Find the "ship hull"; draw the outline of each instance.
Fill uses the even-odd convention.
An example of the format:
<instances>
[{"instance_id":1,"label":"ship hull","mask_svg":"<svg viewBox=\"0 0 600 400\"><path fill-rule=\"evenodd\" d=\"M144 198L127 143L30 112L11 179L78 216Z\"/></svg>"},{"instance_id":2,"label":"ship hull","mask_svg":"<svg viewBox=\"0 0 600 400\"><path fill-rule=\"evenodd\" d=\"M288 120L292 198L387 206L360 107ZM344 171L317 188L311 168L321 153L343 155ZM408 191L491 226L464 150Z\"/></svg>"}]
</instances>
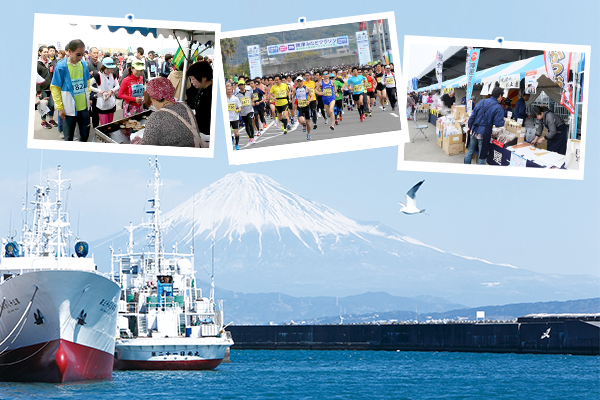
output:
<instances>
[{"instance_id":1,"label":"ship hull","mask_svg":"<svg viewBox=\"0 0 600 400\"><path fill-rule=\"evenodd\" d=\"M226 351L233 343L231 339L211 338L138 338L132 339L118 340L116 345L114 370L208 370L216 368L223 360Z\"/></svg>"},{"instance_id":2,"label":"ship hull","mask_svg":"<svg viewBox=\"0 0 600 400\"><path fill-rule=\"evenodd\" d=\"M117 306L120 289L115 283L93 272L60 270L48 270L25 273L14 277L0 284L0 298L6 299L0 318L0 381L45 382L58 383L111 378L116 330Z\"/></svg>"}]
</instances>

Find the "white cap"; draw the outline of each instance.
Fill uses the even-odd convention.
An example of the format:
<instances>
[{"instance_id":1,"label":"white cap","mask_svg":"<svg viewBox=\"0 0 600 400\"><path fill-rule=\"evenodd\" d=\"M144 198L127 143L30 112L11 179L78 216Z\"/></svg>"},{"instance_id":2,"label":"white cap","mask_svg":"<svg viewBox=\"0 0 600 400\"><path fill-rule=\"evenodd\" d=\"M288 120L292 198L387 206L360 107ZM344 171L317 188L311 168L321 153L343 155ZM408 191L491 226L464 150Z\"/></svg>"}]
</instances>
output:
<instances>
[{"instance_id":1,"label":"white cap","mask_svg":"<svg viewBox=\"0 0 600 400\"><path fill-rule=\"evenodd\" d=\"M298 76L296 79L296 81L303 81L304 80L302 76Z\"/></svg>"}]
</instances>

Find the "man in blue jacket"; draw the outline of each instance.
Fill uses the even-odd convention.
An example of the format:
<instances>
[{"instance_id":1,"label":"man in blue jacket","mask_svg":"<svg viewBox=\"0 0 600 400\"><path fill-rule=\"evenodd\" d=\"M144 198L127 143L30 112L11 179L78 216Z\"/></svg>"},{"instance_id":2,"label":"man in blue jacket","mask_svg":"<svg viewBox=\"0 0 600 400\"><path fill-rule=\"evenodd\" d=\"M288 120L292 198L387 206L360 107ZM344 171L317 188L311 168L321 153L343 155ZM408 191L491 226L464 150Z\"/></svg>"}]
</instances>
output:
<instances>
[{"instance_id":1,"label":"man in blue jacket","mask_svg":"<svg viewBox=\"0 0 600 400\"><path fill-rule=\"evenodd\" d=\"M487 160L493 126L500 127L504 126L504 111L501 105L500 105L504 91L502 88L496 87L493 90L490 98L480 101L475 107L468 122L469 132L467 139L467 144L468 148L464 160L464 164L471 164L471 160L474 152L478 148L478 164L486 164Z\"/></svg>"},{"instance_id":2,"label":"man in blue jacket","mask_svg":"<svg viewBox=\"0 0 600 400\"><path fill-rule=\"evenodd\" d=\"M514 112L513 118L517 121L520 117L523 121L523 125L527 118L526 107L526 102L529 101L530 95L531 94L523 94L520 99L516 102Z\"/></svg>"}]
</instances>

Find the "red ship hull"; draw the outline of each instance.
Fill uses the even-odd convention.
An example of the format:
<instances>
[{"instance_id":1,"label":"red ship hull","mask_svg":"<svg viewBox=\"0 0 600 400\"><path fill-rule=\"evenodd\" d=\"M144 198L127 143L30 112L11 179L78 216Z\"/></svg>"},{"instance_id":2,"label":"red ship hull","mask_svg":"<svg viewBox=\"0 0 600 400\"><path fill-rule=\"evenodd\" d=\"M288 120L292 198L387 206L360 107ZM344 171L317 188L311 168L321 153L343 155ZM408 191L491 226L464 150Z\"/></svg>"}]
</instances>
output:
<instances>
[{"instance_id":1,"label":"red ship hull","mask_svg":"<svg viewBox=\"0 0 600 400\"><path fill-rule=\"evenodd\" d=\"M45 343L38 344L7 351L0 355L0 381L27 382L38 382L61 383L88 380L111 379L114 360L114 355L96 349L78 344L62 339L58 339Z\"/></svg>"}]
</instances>

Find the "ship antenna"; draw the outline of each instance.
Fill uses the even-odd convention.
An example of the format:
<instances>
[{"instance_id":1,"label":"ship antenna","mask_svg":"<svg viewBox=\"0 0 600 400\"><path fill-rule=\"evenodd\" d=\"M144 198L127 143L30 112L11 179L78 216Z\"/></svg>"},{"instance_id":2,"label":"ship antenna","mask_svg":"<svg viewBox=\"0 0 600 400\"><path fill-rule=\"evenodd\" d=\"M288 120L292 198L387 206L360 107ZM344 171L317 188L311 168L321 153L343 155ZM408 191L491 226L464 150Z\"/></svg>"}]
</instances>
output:
<instances>
[{"instance_id":1,"label":"ship antenna","mask_svg":"<svg viewBox=\"0 0 600 400\"><path fill-rule=\"evenodd\" d=\"M42 186L42 175L43 159L43 150L41 151L40 162L40 186Z\"/></svg>"}]
</instances>

